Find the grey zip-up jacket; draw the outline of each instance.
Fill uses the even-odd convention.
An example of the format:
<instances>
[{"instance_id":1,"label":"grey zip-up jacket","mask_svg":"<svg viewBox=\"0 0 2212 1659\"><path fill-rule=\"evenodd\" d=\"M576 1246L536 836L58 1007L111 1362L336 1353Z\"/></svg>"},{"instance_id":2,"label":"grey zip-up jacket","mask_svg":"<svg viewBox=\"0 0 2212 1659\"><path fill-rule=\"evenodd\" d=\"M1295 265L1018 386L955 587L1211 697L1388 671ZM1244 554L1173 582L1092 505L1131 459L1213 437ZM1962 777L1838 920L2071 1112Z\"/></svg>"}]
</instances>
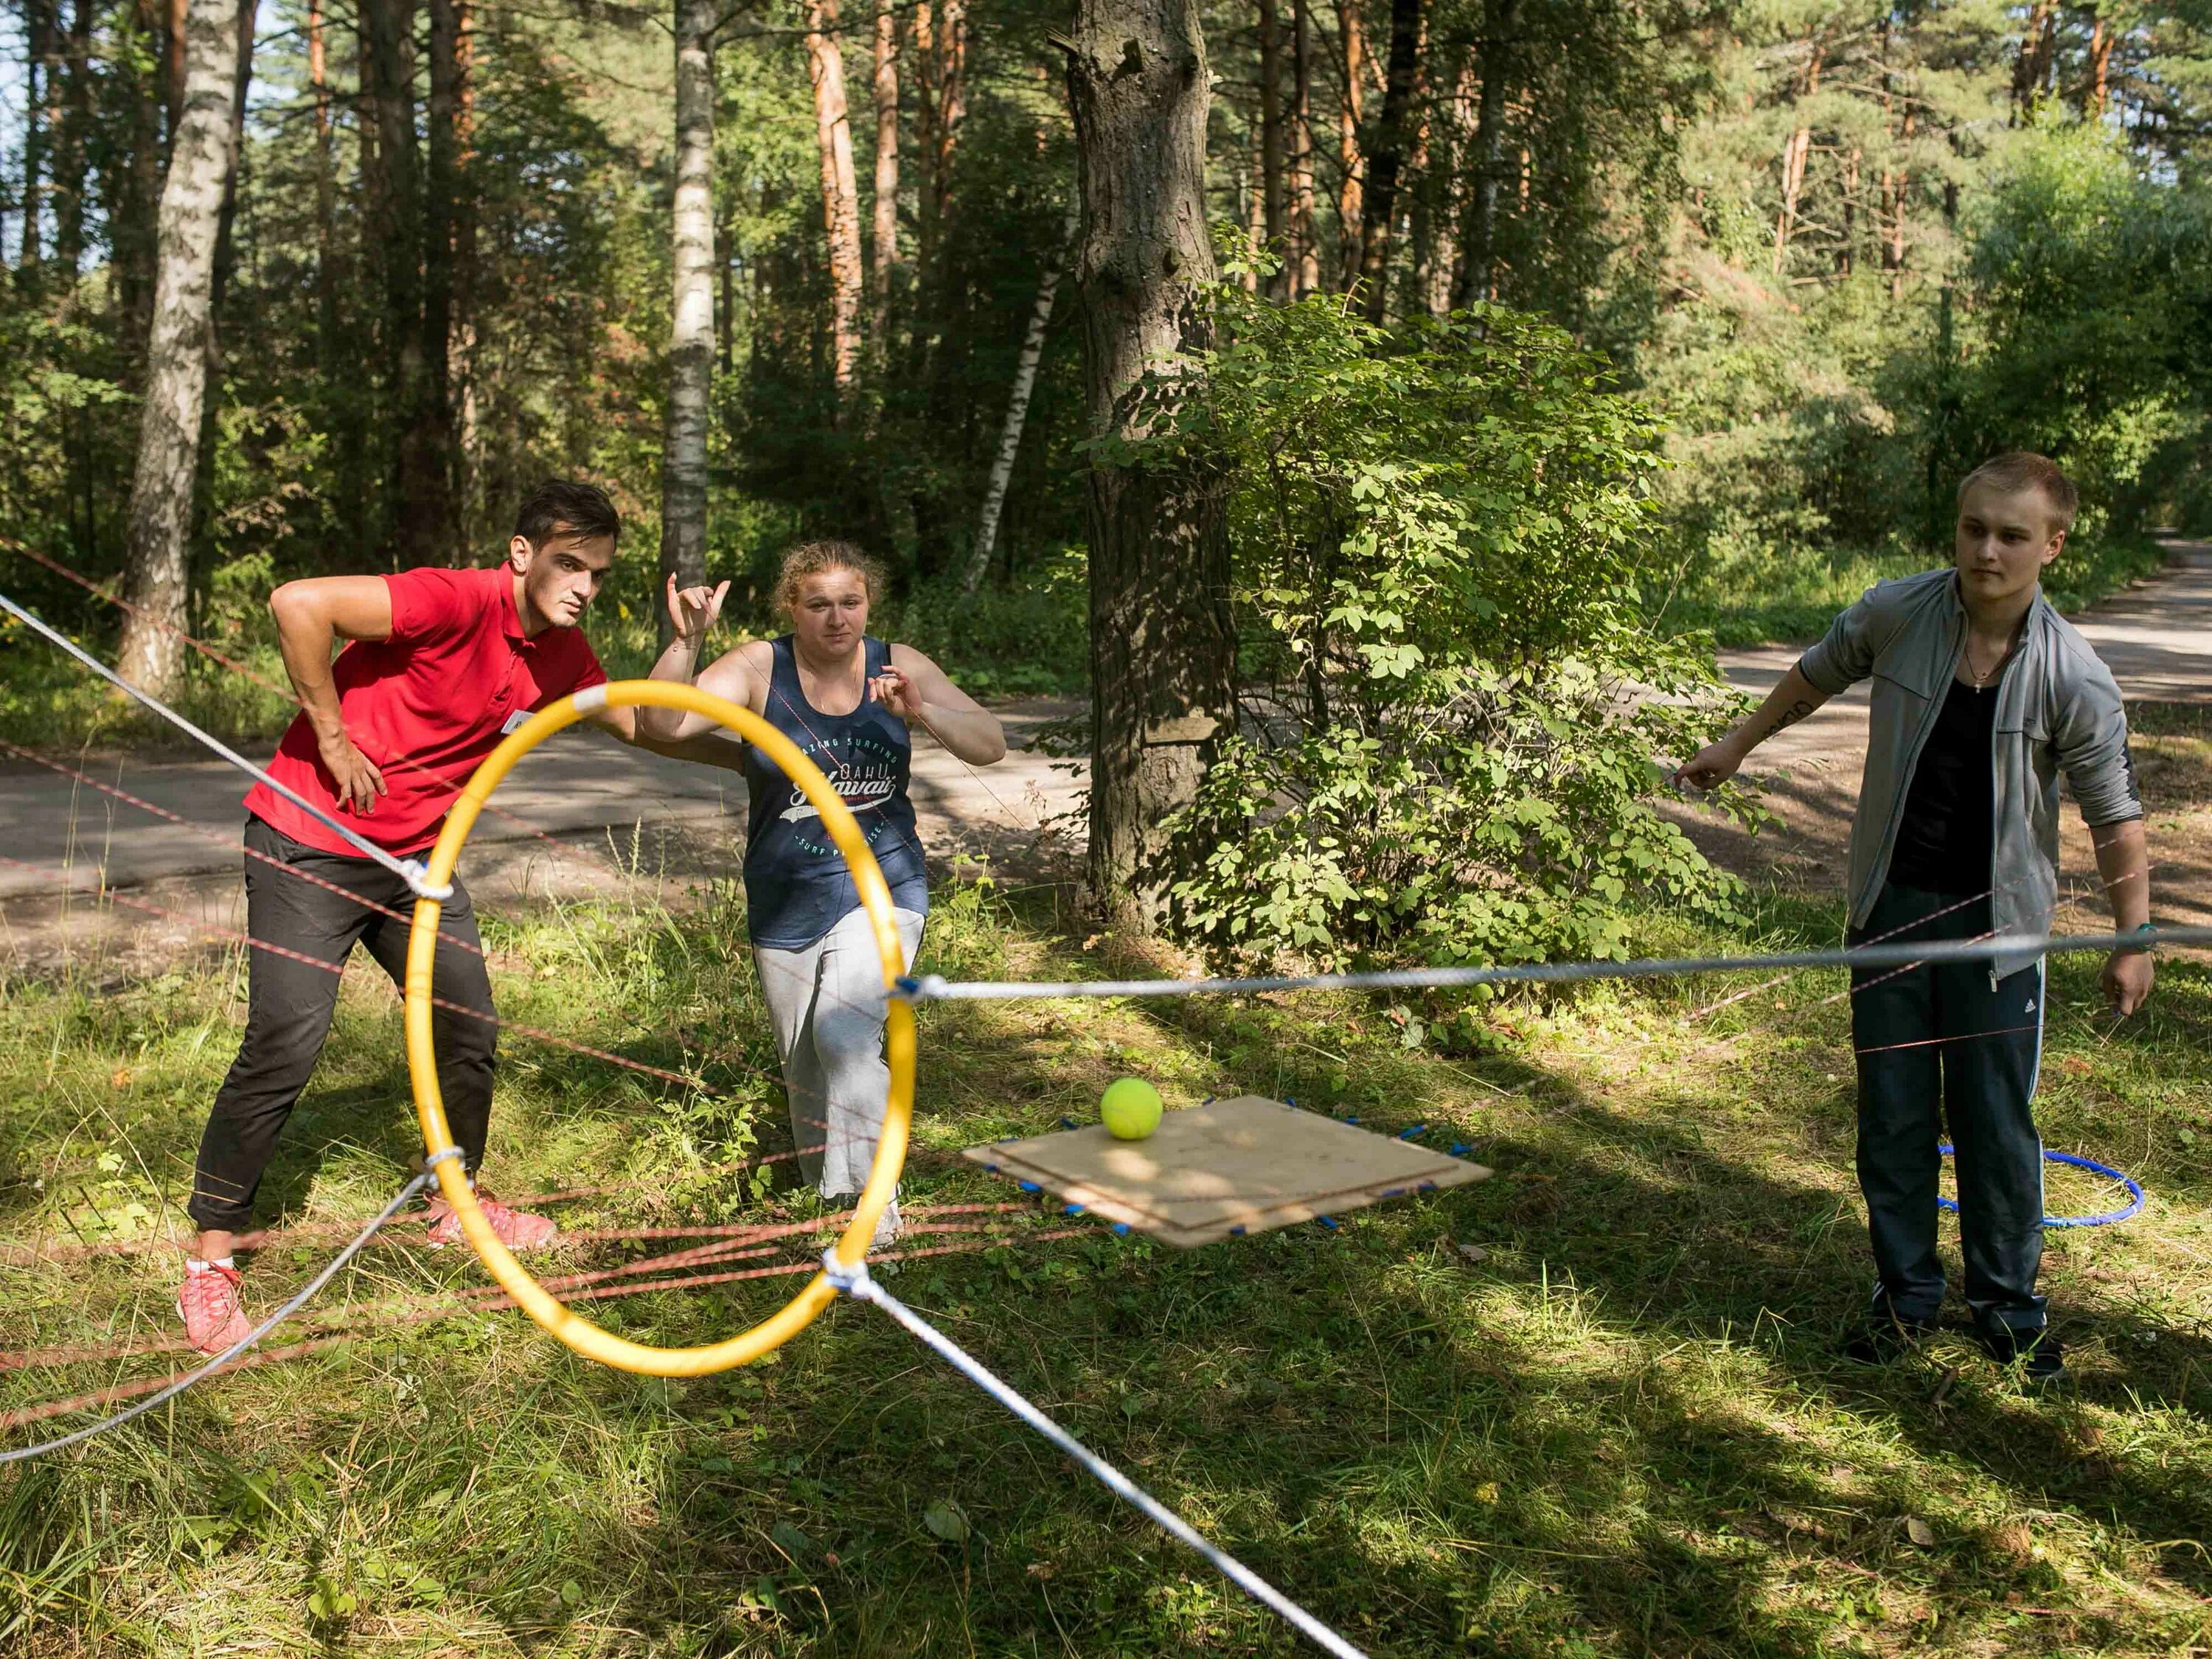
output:
<instances>
[{"instance_id":1,"label":"grey zip-up jacket","mask_svg":"<svg viewBox=\"0 0 2212 1659\"><path fill-rule=\"evenodd\" d=\"M2059 770L2063 769L2087 824L2095 829L2142 817L2121 694L2111 673L2081 635L2049 605L2038 589L2014 655L1999 684L1993 733L1993 867L1988 873L1993 927L2000 936L2046 936L2056 908ZM1849 847L1850 924L1863 927L1884 886L1916 763L1963 657L1967 626L1955 571L1947 568L1879 583L1844 611L1796 665L1814 688L1832 696L1860 679L1872 678L1869 753ZM1992 962L2000 976L2034 964L2041 952L2030 951Z\"/></svg>"}]
</instances>

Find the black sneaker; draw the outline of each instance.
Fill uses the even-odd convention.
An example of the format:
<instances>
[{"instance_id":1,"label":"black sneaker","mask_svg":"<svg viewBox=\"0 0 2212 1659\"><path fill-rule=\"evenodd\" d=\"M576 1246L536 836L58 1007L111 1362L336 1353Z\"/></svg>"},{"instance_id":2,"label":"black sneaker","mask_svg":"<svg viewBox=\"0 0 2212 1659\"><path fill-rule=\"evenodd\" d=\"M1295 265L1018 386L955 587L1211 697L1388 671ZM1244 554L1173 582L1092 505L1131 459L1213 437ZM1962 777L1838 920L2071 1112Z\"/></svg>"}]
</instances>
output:
<instances>
[{"instance_id":1,"label":"black sneaker","mask_svg":"<svg viewBox=\"0 0 2212 1659\"><path fill-rule=\"evenodd\" d=\"M1871 1313L1864 1324L1848 1334L1838 1348L1842 1358L1852 1364L1870 1366L1889 1365L1917 1351L1919 1344L1936 1331L1936 1321L1906 1320L1884 1310Z\"/></svg>"},{"instance_id":2,"label":"black sneaker","mask_svg":"<svg viewBox=\"0 0 2212 1659\"><path fill-rule=\"evenodd\" d=\"M2025 1380L2041 1386L2061 1379L2065 1374L2062 1340L2048 1327L2023 1330L1999 1325L1983 1328L1978 1334L1995 1362L2004 1367L2022 1361Z\"/></svg>"}]
</instances>

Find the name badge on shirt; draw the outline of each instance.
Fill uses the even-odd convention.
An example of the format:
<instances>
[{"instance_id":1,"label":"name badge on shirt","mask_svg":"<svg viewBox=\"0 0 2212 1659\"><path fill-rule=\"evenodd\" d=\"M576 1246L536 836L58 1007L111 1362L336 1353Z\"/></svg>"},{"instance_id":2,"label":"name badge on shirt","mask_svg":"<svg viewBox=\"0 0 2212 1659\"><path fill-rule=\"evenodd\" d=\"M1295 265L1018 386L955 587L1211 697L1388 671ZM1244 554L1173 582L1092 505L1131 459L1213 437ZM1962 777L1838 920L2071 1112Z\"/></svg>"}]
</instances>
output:
<instances>
[{"instance_id":1,"label":"name badge on shirt","mask_svg":"<svg viewBox=\"0 0 2212 1659\"><path fill-rule=\"evenodd\" d=\"M501 728L501 737L511 735L523 726L532 717L530 711L518 711L509 716Z\"/></svg>"}]
</instances>

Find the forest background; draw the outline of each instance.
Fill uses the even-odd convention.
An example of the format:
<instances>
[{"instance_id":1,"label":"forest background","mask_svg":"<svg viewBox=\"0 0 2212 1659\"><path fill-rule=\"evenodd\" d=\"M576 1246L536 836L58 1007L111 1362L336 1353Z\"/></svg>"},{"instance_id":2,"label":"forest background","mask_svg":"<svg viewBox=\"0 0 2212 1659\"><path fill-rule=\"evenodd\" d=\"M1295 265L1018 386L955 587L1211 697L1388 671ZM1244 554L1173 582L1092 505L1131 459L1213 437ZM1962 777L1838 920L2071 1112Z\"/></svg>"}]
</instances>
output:
<instances>
[{"instance_id":1,"label":"forest background","mask_svg":"<svg viewBox=\"0 0 2212 1659\"><path fill-rule=\"evenodd\" d=\"M1496 0L1262 0L1203 12L1215 85L1207 139L1209 210L1281 255L1273 296L1346 289L1366 270L1384 319L1493 299L1559 322L1668 422L1648 581L1653 615L1738 641L1798 635L1871 574L1933 556L1955 473L2000 441L2047 449L2081 475L2088 547L2200 514L2207 323L2203 153L2211 52L2192 8ZM264 0L238 52L241 158L216 254L216 346L189 547L193 615L217 629L285 575L487 555L528 484L550 473L595 477L617 493L636 549L656 543L670 333L672 53L665 12L610 4ZM851 533L890 557L908 624L996 690L1066 686L1081 678L1081 339L1070 294L1054 306L994 539L977 529L1040 289L1064 264L1074 168L1054 7L1012 0L811 3L741 5L716 17L709 565L757 610L775 551L800 533ZM153 279L154 221L180 70L163 0L15 0L1 149L0 523L96 580L120 570ZM21 568L9 588L98 635L112 613ZM641 623L653 571L631 559L609 606ZM827 45L847 106L835 133L817 91ZM1372 223L1377 165L1395 174L1390 223Z\"/></svg>"},{"instance_id":2,"label":"forest background","mask_svg":"<svg viewBox=\"0 0 2212 1659\"><path fill-rule=\"evenodd\" d=\"M1956 477L1996 448L2039 447L2075 471L2085 508L2052 593L2073 605L2153 566L2148 526L2202 522L2212 298L2203 154L2212 47L2189 6L1703 4L1684 0L1262 0L1196 9L1210 70L1202 188L1226 276L1196 290L1218 356L1151 441L1200 447L1228 489L1243 731L1213 756L1206 792L1178 785L1186 933L1352 949L1427 934L1449 955L1607 947L1613 902L1631 889L1726 908L1728 890L1644 808L1642 760L1695 734L1660 717L1579 753L1569 735L1615 683L1688 688L1702 645L1806 637L1869 580L1940 559ZM221 180L206 392L174 578L125 570L166 163L185 103L181 0L16 0L0 153L0 526L114 594L160 592L192 631L274 666L264 596L288 576L489 557L530 484L556 473L606 483L630 530L594 636L617 672L650 660L665 568L733 579L738 625L769 630L773 561L801 535L851 535L887 558L896 630L983 694L1079 690L1097 632L1085 610L1086 479L1097 465L1075 279L1077 170L1062 8L1015 0L822 0L659 10L562 0L271 0L241 10L227 83L239 165ZM58 656L0 651L0 724L27 742L80 741L114 715ZM1507 825L1510 904L1440 891L1399 903L1461 807ZM160 677L219 730L265 735L287 710L229 673L171 651ZM117 613L58 574L14 558L8 589L98 644L116 641ZM1239 838L1286 798L1311 809L1256 854ZM1629 837L1613 868L1560 826L1597 823ZM1395 849L1346 868L1334 838L1371 843L1394 812ZM1255 881L1292 894L1287 907L1248 903Z\"/></svg>"}]
</instances>

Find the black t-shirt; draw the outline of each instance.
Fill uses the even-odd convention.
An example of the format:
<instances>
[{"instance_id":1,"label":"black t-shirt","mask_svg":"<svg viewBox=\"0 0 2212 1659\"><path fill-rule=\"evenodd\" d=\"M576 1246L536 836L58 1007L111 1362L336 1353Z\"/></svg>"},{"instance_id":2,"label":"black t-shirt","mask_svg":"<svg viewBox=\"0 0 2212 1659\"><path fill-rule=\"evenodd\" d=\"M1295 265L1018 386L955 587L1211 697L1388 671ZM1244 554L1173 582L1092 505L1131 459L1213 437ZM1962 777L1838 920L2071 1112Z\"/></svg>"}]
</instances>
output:
<instances>
[{"instance_id":1,"label":"black t-shirt","mask_svg":"<svg viewBox=\"0 0 2212 1659\"><path fill-rule=\"evenodd\" d=\"M1998 685L1978 688L1954 680L1914 769L1889 868L1889 880L1934 893L1964 896L1985 893L1990 888L1992 867L1995 778L1992 736Z\"/></svg>"}]
</instances>

